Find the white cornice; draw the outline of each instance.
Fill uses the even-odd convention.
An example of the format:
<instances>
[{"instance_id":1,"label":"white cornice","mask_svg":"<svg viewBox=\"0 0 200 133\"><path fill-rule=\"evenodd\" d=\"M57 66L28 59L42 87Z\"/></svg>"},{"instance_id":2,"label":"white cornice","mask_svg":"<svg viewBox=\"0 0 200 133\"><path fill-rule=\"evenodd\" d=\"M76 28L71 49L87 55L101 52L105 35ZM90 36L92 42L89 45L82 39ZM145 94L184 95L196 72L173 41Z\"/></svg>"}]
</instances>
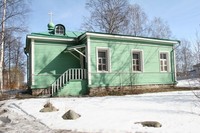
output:
<instances>
[{"instance_id":1,"label":"white cornice","mask_svg":"<svg viewBox=\"0 0 200 133\"><path fill-rule=\"evenodd\" d=\"M58 41L75 41L75 39L63 38L56 38L46 37L36 36L28 35L27 38L32 39L45 40Z\"/></svg>"},{"instance_id":2,"label":"white cornice","mask_svg":"<svg viewBox=\"0 0 200 133\"><path fill-rule=\"evenodd\" d=\"M162 40L151 38L145 38L139 37L127 36L119 35L105 34L91 33L87 32L89 33L85 33L86 36L89 36L102 37L116 39L124 39L138 41L146 41L160 43L171 44L175 44L179 43L178 41L168 40ZM83 35L82 38L84 37Z\"/></svg>"}]
</instances>

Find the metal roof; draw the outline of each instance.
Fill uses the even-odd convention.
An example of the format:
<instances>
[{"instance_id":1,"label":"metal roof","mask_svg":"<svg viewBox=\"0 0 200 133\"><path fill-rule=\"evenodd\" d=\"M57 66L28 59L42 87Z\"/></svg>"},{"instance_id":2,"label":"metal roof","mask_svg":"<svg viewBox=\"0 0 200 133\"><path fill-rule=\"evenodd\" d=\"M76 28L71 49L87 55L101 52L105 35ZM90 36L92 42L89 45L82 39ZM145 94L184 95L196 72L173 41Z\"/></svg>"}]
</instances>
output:
<instances>
[{"instance_id":1,"label":"metal roof","mask_svg":"<svg viewBox=\"0 0 200 133\"><path fill-rule=\"evenodd\" d=\"M76 38L84 33L82 32L68 31L67 31L65 35L53 34L52 34L48 32L35 33L31 33L30 35L35 36L46 36L51 37L66 38Z\"/></svg>"}]
</instances>

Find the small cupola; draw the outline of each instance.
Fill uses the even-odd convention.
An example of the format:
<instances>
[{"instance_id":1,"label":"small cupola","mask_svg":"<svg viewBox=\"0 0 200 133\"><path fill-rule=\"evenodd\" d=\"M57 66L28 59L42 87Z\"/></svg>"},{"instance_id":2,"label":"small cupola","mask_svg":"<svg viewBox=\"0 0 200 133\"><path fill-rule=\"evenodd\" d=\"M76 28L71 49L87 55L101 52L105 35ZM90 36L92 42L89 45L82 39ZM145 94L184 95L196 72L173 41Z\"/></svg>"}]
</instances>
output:
<instances>
[{"instance_id":1,"label":"small cupola","mask_svg":"<svg viewBox=\"0 0 200 133\"><path fill-rule=\"evenodd\" d=\"M55 26L53 23L54 22L52 22L48 23L47 27L48 25L48 30L50 31L54 30Z\"/></svg>"}]
</instances>

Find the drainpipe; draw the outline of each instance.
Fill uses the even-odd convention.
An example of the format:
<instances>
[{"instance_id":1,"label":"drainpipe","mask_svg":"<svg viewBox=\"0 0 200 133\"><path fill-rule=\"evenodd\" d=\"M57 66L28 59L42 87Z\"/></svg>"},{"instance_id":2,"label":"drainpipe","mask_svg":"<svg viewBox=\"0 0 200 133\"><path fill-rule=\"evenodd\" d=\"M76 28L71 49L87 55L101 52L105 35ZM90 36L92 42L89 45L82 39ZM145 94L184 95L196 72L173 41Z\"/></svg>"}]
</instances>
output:
<instances>
[{"instance_id":1,"label":"drainpipe","mask_svg":"<svg viewBox=\"0 0 200 133\"><path fill-rule=\"evenodd\" d=\"M29 76L28 67L28 62L29 64L28 59L29 57L27 51L26 53L26 48L24 48L24 52L27 58L27 84L28 86L28 82L29 78L28 80Z\"/></svg>"},{"instance_id":2,"label":"drainpipe","mask_svg":"<svg viewBox=\"0 0 200 133\"><path fill-rule=\"evenodd\" d=\"M177 77L176 72L177 74L176 67L176 60L175 49L177 49L181 44L180 40L179 42L178 40L178 46L174 48L173 46L172 52L173 50L174 63L174 82L177 83Z\"/></svg>"}]
</instances>

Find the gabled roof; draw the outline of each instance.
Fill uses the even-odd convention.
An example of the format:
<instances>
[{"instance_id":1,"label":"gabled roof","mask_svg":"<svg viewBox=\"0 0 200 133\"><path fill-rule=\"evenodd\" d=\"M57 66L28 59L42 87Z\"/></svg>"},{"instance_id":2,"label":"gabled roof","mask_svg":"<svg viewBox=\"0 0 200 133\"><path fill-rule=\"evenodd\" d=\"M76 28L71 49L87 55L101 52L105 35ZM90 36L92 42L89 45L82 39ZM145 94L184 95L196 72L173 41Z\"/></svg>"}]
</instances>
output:
<instances>
[{"instance_id":1,"label":"gabled roof","mask_svg":"<svg viewBox=\"0 0 200 133\"><path fill-rule=\"evenodd\" d=\"M89 31L82 33L84 32L81 32L67 31L65 35L53 34L52 34L48 32L34 33L30 33L32 34L27 35L27 38L34 38L43 39L56 40L65 41L70 40L68 41L80 40L86 37L87 36L91 36L103 38L117 39L126 40L138 41L145 42L161 43L166 44L176 44L181 42L178 40L162 39L158 38L146 37L137 36L129 35L117 34L113 34L98 32L87 32Z\"/></svg>"},{"instance_id":2,"label":"gabled roof","mask_svg":"<svg viewBox=\"0 0 200 133\"><path fill-rule=\"evenodd\" d=\"M45 40L52 41L60 41L58 42L65 41L69 41L76 42L79 36L83 34L83 32L77 32L67 31L65 35L53 34L49 33L49 32L33 33L27 35L26 38L26 43L25 52L27 52L27 48L30 46L27 44L30 44L31 39Z\"/></svg>"},{"instance_id":3,"label":"gabled roof","mask_svg":"<svg viewBox=\"0 0 200 133\"><path fill-rule=\"evenodd\" d=\"M46 40L53 41L77 41L78 37L79 36L83 34L83 32L75 32L67 31L64 35L56 34L52 34L49 32L33 33L27 35L26 40L27 43L30 42L30 39Z\"/></svg>"},{"instance_id":4,"label":"gabled roof","mask_svg":"<svg viewBox=\"0 0 200 133\"><path fill-rule=\"evenodd\" d=\"M27 46L30 43L31 39L45 40L52 41L60 41L58 42L64 41L68 41L77 43L79 41L86 37L91 36L99 38L115 39L120 40L125 40L143 42L149 42L153 43L162 44L173 45L178 44L181 42L178 40L163 39L155 38L145 37L137 36L127 35L117 34L113 34L97 32L81 32L67 31L66 34L62 35L56 34L52 34L48 32L34 33L30 33L32 34L27 35L26 39L26 48L29 47L30 46ZM26 51L28 49L25 49L25 50Z\"/></svg>"}]
</instances>

